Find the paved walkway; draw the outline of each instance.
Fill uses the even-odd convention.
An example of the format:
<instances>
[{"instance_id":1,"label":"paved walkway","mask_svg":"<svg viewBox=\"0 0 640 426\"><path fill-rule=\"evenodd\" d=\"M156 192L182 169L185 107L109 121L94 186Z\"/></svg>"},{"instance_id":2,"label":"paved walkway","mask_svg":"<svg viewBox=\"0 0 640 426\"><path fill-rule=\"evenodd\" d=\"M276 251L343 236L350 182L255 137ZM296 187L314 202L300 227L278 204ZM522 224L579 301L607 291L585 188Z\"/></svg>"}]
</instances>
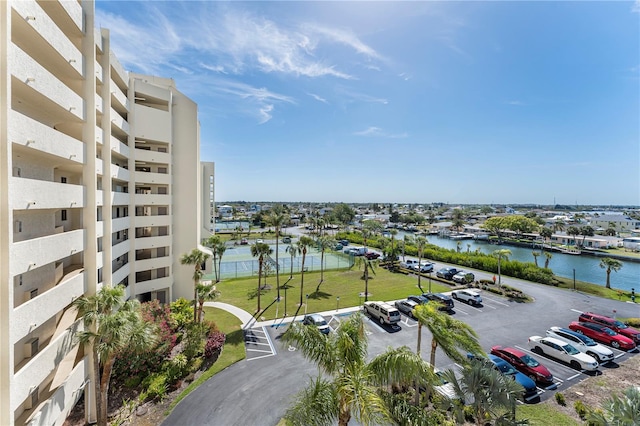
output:
<instances>
[{"instance_id":1,"label":"paved walkway","mask_svg":"<svg viewBox=\"0 0 640 426\"><path fill-rule=\"evenodd\" d=\"M269 326L270 327L279 327L293 321L294 317L290 317L261 321L257 321L249 312L230 304L219 302L205 302L203 306L212 307L224 310L234 315L241 320L243 329L255 327ZM359 306L321 312L317 313L323 316L338 316L352 313L361 309ZM296 316L295 319L299 321L304 317L304 312L302 312Z\"/></svg>"}]
</instances>

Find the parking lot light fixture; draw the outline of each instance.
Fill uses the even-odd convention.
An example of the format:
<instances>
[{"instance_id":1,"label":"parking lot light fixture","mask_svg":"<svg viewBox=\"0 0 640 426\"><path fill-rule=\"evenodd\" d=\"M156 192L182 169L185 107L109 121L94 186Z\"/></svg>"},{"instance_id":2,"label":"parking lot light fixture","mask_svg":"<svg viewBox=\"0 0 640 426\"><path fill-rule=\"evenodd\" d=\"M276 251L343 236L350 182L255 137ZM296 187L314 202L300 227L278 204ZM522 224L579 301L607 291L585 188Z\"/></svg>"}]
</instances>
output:
<instances>
[{"instance_id":1,"label":"parking lot light fixture","mask_svg":"<svg viewBox=\"0 0 640 426\"><path fill-rule=\"evenodd\" d=\"M335 298L337 299L336 311L340 310L339 309L339 305L340 297Z\"/></svg>"},{"instance_id":2,"label":"parking lot light fixture","mask_svg":"<svg viewBox=\"0 0 640 426\"><path fill-rule=\"evenodd\" d=\"M309 294L306 294L305 310L305 315L307 314L308 302Z\"/></svg>"},{"instance_id":3,"label":"parking lot light fixture","mask_svg":"<svg viewBox=\"0 0 640 426\"><path fill-rule=\"evenodd\" d=\"M431 272L428 273L429 279L429 283L428 287L429 289L429 293L431 293Z\"/></svg>"}]
</instances>

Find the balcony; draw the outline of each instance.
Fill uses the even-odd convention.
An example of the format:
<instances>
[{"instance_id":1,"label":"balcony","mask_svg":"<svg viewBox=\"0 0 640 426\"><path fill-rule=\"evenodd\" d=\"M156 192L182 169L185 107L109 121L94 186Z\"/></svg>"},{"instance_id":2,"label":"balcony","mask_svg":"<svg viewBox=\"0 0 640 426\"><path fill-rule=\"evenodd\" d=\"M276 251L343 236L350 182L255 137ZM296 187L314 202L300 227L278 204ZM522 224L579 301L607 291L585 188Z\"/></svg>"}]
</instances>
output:
<instances>
[{"instance_id":1,"label":"balcony","mask_svg":"<svg viewBox=\"0 0 640 426\"><path fill-rule=\"evenodd\" d=\"M12 317L11 338L11 344L14 344L29 334L32 329L44 323L57 314L61 312L76 298L84 294L85 290L84 283L84 269L80 268L70 272L55 286L47 291L43 292L33 299L26 302L14 309Z\"/></svg>"},{"instance_id":2,"label":"balcony","mask_svg":"<svg viewBox=\"0 0 640 426\"><path fill-rule=\"evenodd\" d=\"M113 136L111 136L111 150L116 153L120 154L125 157L129 158L130 152L130 151L129 147Z\"/></svg>"},{"instance_id":3,"label":"balcony","mask_svg":"<svg viewBox=\"0 0 640 426\"><path fill-rule=\"evenodd\" d=\"M84 329L83 324L78 320L69 324L58 334L54 334L47 345L42 348L35 356L27 359L25 363L18 364L12 385L12 406L12 410L15 410L29 395L31 389L36 385L43 382L58 366L68 353L73 350L77 350L78 346L77 342L74 337L75 332ZM62 320L67 321L71 315L66 318L64 314ZM77 312L73 309L73 317L77 316Z\"/></svg>"},{"instance_id":4,"label":"balcony","mask_svg":"<svg viewBox=\"0 0 640 426\"><path fill-rule=\"evenodd\" d=\"M99 83L102 83L103 81L103 70L99 63L96 61L94 61L95 72L96 78Z\"/></svg>"},{"instance_id":5,"label":"balcony","mask_svg":"<svg viewBox=\"0 0 640 426\"><path fill-rule=\"evenodd\" d=\"M135 261L135 271L143 271L157 269L165 267L171 267L172 259L170 256L166 256L162 257L159 257L140 260Z\"/></svg>"},{"instance_id":6,"label":"balcony","mask_svg":"<svg viewBox=\"0 0 640 426\"><path fill-rule=\"evenodd\" d=\"M116 101L115 102L118 106L124 110L129 111L129 101L127 97L112 80L110 83L110 90L112 97L112 102Z\"/></svg>"},{"instance_id":7,"label":"balcony","mask_svg":"<svg viewBox=\"0 0 640 426\"><path fill-rule=\"evenodd\" d=\"M152 151L154 150L135 149L135 160L145 162L152 163L169 164L171 160L170 154L164 152Z\"/></svg>"},{"instance_id":8,"label":"balcony","mask_svg":"<svg viewBox=\"0 0 640 426\"><path fill-rule=\"evenodd\" d=\"M165 142L171 142L171 117L169 112L153 108L138 104L134 105L134 111L136 119L136 126L135 137Z\"/></svg>"},{"instance_id":9,"label":"balcony","mask_svg":"<svg viewBox=\"0 0 640 426\"><path fill-rule=\"evenodd\" d=\"M73 254L82 252L84 248L85 229L79 229L73 231L65 232L13 243L10 261L10 269L13 275L18 275L43 265L57 261Z\"/></svg>"},{"instance_id":10,"label":"balcony","mask_svg":"<svg viewBox=\"0 0 640 426\"><path fill-rule=\"evenodd\" d=\"M17 419L16 424L24 424L28 426L50 425L63 423L69 412L83 394L83 390L89 375L89 363L88 356L86 356L74 367L68 376L66 376L66 380L57 387L51 395L34 410L29 410Z\"/></svg>"},{"instance_id":11,"label":"balcony","mask_svg":"<svg viewBox=\"0 0 640 426\"><path fill-rule=\"evenodd\" d=\"M10 208L14 210L56 209L80 208L84 206L84 187L80 185L68 184L32 179L14 177L10 177Z\"/></svg>"},{"instance_id":12,"label":"balcony","mask_svg":"<svg viewBox=\"0 0 640 426\"><path fill-rule=\"evenodd\" d=\"M171 196L166 194L135 194L135 198L134 200L135 204L139 206L144 205L154 205L167 206L171 204Z\"/></svg>"},{"instance_id":13,"label":"balcony","mask_svg":"<svg viewBox=\"0 0 640 426\"><path fill-rule=\"evenodd\" d=\"M165 236L140 237L135 238L134 243L134 250L155 248L162 247L167 247L172 245L172 238L170 234Z\"/></svg>"},{"instance_id":14,"label":"balcony","mask_svg":"<svg viewBox=\"0 0 640 426\"><path fill-rule=\"evenodd\" d=\"M35 105L44 103L27 92L30 90L37 92L43 97L51 101L57 105L61 111L55 111L61 114L69 114L76 117L76 121L84 120L84 115L83 100L71 89L18 47L13 45L11 50L10 63L9 67L12 71L12 76L17 80L23 84L19 85L14 85L16 92L21 98L29 98L29 103ZM13 5L24 2L12 3Z\"/></svg>"},{"instance_id":15,"label":"balcony","mask_svg":"<svg viewBox=\"0 0 640 426\"><path fill-rule=\"evenodd\" d=\"M113 206L124 205L128 205L130 201L130 195L129 193L121 192L112 192L111 195L111 203Z\"/></svg>"},{"instance_id":16,"label":"balcony","mask_svg":"<svg viewBox=\"0 0 640 426\"><path fill-rule=\"evenodd\" d=\"M113 285L119 284L120 283L129 275L130 271L130 264L126 264L120 268L112 274L112 281Z\"/></svg>"},{"instance_id":17,"label":"balcony","mask_svg":"<svg viewBox=\"0 0 640 426\"><path fill-rule=\"evenodd\" d=\"M129 128L129 124L117 111L112 108L111 109L111 121L113 125L114 125L123 132L128 135L130 130Z\"/></svg>"},{"instance_id":18,"label":"balcony","mask_svg":"<svg viewBox=\"0 0 640 426\"><path fill-rule=\"evenodd\" d=\"M69 136L13 110L14 111L10 111L11 116L9 121L11 129L12 142L48 154L80 164L84 163L84 144L80 141Z\"/></svg>"},{"instance_id":19,"label":"balcony","mask_svg":"<svg viewBox=\"0 0 640 426\"><path fill-rule=\"evenodd\" d=\"M144 227L165 226L171 226L171 216L167 215L156 215L154 216L136 216L134 222L136 227Z\"/></svg>"},{"instance_id":20,"label":"balcony","mask_svg":"<svg viewBox=\"0 0 640 426\"><path fill-rule=\"evenodd\" d=\"M98 94L96 92L95 97L95 105L96 111L98 114L102 114L103 110L103 104L102 97Z\"/></svg>"},{"instance_id":21,"label":"balcony","mask_svg":"<svg viewBox=\"0 0 640 426\"><path fill-rule=\"evenodd\" d=\"M114 259L119 257L126 253L128 253L130 250L131 245L130 240L125 240L117 243L113 245L112 250L112 258Z\"/></svg>"},{"instance_id":22,"label":"balcony","mask_svg":"<svg viewBox=\"0 0 640 426\"><path fill-rule=\"evenodd\" d=\"M171 175L167 173L157 173L136 171L134 177L135 181L139 183L163 184L168 185L171 183Z\"/></svg>"},{"instance_id":23,"label":"balcony","mask_svg":"<svg viewBox=\"0 0 640 426\"><path fill-rule=\"evenodd\" d=\"M128 229L131 224L131 218L129 217L122 217L120 218L114 218L112 221L112 232L123 231L121 230Z\"/></svg>"},{"instance_id":24,"label":"balcony","mask_svg":"<svg viewBox=\"0 0 640 426\"><path fill-rule=\"evenodd\" d=\"M129 170L126 169L115 164L111 164L110 169L110 175L112 178L128 182L130 179L130 174Z\"/></svg>"},{"instance_id":25,"label":"balcony","mask_svg":"<svg viewBox=\"0 0 640 426\"><path fill-rule=\"evenodd\" d=\"M173 281L171 277L164 277L135 283L133 291L137 295L153 291L162 290L171 287Z\"/></svg>"},{"instance_id":26,"label":"balcony","mask_svg":"<svg viewBox=\"0 0 640 426\"><path fill-rule=\"evenodd\" d=\"M110 52L110 58L109 58L111 66L113 70L119 79L126 84L128 83L129 79L128 73L125 70L113 52Z\"/></svg>"}]
</instances>

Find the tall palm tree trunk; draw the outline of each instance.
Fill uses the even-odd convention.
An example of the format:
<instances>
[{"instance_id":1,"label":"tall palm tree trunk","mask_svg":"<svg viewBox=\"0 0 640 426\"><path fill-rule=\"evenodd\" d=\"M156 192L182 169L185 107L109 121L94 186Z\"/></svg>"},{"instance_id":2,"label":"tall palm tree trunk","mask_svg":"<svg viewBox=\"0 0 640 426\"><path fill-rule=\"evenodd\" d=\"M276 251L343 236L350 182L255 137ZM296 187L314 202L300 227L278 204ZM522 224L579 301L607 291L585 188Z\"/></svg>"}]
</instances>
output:
<instances>
[{"instance_id":1,"label":"tall palm tree trunk","mask_svg":"<svg viewBox=\"0 0 640 426\"><path fill-rule=\"evenodd\" d=\"M431 348L430 361L431 367L432 369L435 365L435 362L437 345L437 341L434 339L432 339L431 344Z\"/></svg>"},{"instance_id":2,"label":"tall palm tree trunk","mask_svg":"<svg viewBox=\"0 0 640 426\"><path fill-rule=\"evenodd\" d=\"M106 402L101 393L102 385L100 378L100 369L99 358L97 350L94 342L93 345L92 352L94 376L95 380L93 382L94 394L96 406L96 418L98 426L104 426L107 424L106 409L103 412L103 406L105 406ZM88 420L92 420L90 417Z\"/></svg>"},{"instance_id":3,"label":"tall palm tree trunk","mask_svg":"<svg viewBox=\"0 0 640 426\"><path fill-rule=\"evenodd\" d=\"M260 312L261 306L261 284L263 260L262 255L261 255L259 259L259 271L258 275L257 300L257 312Z\"/></svg>"},{"instance_id":4,"label":"tall palm tree trunk","mask_svg":"<svg viewBox=\"0 0 640 426\"><path fill-rule=\"evenodd\" d=\"M277 297L278 302L280 299L280 292L279 271L279 237L280 225L276 225L276 251L275 255L276 259L276 277Z\"/></svg>"},{"instance_id":5,"label":"tall palm tree trunk","mask_svg":"<svg viewBox=\"0 0 640 426\"><path fill-rule=\"evenodd\" d=\"M338 421L338 425L341 426L347 426L349 422L351 417L351 413L346 403L342 397L340 403L340 408Z\"/></svg>"},{"instance_id":6,"label":"tall palm tree trunk","mask_svg":"<svg viewBox=\"0 0 640 426\"><path fill-rule=\"evenodd\" d=\"M305 266L304 268L305 263L306 253L306 249L304 249L302 253L301 275L300 298L300 306L302 306L303 302L303 293L304 293L303 289L304 285L304 274Z\"/></svg>"},{"instance_id":7,"label":"tall palm tree trunk","mask_svg":"<svg viewBox=\"0 0 640 426\"><path fill-rule=\"evenodd\" d=\"M103 368L102 374L100 378L100 407L98 413L98 426L106 426L108 419L108 395L110 380L111 373L113 365L115 361L115 356L111 356L107 358ZM102 418L103 424L101 421Z\"/></svg>"}]
</instances>

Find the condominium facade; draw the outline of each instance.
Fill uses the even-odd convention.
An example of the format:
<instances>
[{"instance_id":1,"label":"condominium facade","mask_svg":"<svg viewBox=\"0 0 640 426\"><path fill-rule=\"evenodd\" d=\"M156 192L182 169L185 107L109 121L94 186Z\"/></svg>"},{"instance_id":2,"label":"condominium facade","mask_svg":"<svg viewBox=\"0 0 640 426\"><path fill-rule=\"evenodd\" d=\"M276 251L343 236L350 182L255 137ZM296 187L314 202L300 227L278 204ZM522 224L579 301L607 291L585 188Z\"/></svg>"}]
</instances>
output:
<instances>
[{"instance_id":1,"label":"condominium facade","mask_svg":"<svg viewBox=\"0 0 640 426\"><path fill-rule=\"evenodd\" d=\"M95 4L91 1L9 0L0 3L0 424L60 425L83 392L89 421L96 420L90 359L73 337L83 327L70 303L79 296L93 294L105 285L124 284L127 297L145 301L157 298L164 303L179 297L193 298L192 268L180 265L179 256L194 249L208 234L213 211L213 163L199 163L200 140L197 105L177 89L172 79L127 73L110 48L109 31L94 28Z\"/></svg>"}]
</instances>

